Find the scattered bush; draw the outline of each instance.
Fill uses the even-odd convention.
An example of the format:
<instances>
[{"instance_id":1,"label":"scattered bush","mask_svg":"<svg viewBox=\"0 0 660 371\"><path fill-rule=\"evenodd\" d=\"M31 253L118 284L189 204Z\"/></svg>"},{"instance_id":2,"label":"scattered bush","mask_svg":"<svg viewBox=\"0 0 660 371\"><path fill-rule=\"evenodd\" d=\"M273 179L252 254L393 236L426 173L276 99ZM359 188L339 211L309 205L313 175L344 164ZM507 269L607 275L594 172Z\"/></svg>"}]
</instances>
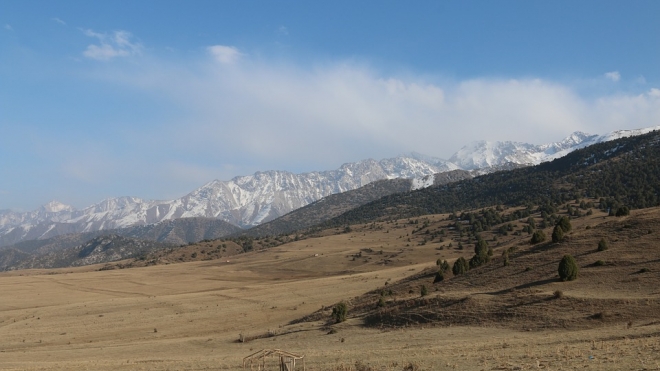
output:
<instances>
[{"instance_id":1,"label":"scattered bush","mask_svg":"<svg viewBox=\"0 0 660 371\"><path fill-rule=\"evenodd\" d=\"M544 232L542 230L538 230L533 233L530 243L531 241L531 244L535 244L543 242L546 240L546 236Z\"/></svg>"},{"instance_id":2,"label":"scattered bush","mask_svg":"<svg viewBox=\"0 0 660 371\"><path fill-rule=\"evenodd\" d=\"M440 272L445 273L449 271L450 267L449 263L445 260L438 259L436 262L436 266L437 264L440 268Z\"/></svg>"},{"instance_id":3,"label":"scattered bush","mask_svg":"<svg viewBox=\"0 0 660 371\"><path fill-rule=\"evenodd\" d=\"M630 214L630 211L628 207L626 206L622 206L617 209L615 215L616 217L627 216Z\"/></svg>"},{"instance_id":4,"label":"scattered bush","mask_svg":"<svg viewBox=\"0 0 660 371\"><path fill-rule=\"evenodd\" d=\"M556 225L553 230L552 237L552 242L557 243L562 241L564 237L564 232L562 228L558 225Z\"/></svg>"},{"instance_id":5,"label":"scattered bush","mask_svg":"<svg viewBox=\"0 0 660 371\"><path fill-rule=\"evenodd\" d=\"M559 264L558 268L558 272L559 276L562 281L571 281L576 279L578 275L578 266L575 260L572 256L567 254L562 259Z\"/></svg>"},{"instance_id":6,"label":"scattered bush","mask_svg":"<svg viewBox=\"0 0 660 371\"><path fill-rule=\"evenodd\" d=\"M564 294L563 295L563 291L559 290L555 290L557 291L554 291L553 295L555 299L560 299L562 298Z\"/></svg>"},{"instance_id":7,"label":"scattered bush","mask_svg":"<svg viewBox=\"0 0 660 371\"><path fill-rule=\"evenodd\" d=\"M403 369L403 371L417 371L421 368L418 367L420 366L415 363L411 363L409 362Z\"/></svg>"},{"instance_id":8,"label":"scattered bush","mask_svg":"<svg viewBox=\"0 0 660 371\"><path fill-rule=\"evenodd\" d=\"M470 259L469 264L469 269L473 269L485 264L489 262L490 258L487 253L483 255L475 255Z\"/></svg>"},{"instance_id":9,"label":"scattered bush","mask_svg":"<svg viewBox=\"0 0 660 371\"><path fill-rule=\"evenodd\" d=\"M606 265L605 261L601 260L599 260L595 262L594 265L595 266L602 266Z\"/></svg>"},{"instance_id":10,"label":"scattered bush","mask_svg":"<svg viewBox=\"0 0 660 371\"><path fill-rule=\"evenodd\" d=\"M599 320L603 320L611 316L611 313L606 311L604 312L599 312L592 315L588 318Z\"/></svg>"},{"instance_id":11,"label":"scattered bush","mask_svg":"<svg viewBox=\"0 0 660 371\"><path fill-rule=\"evenodd\" d=\"M444 280L444 276L442 271L438 271L435 276L433 283L435 283L440 282Z\"/></svg>"},{"instance_id":12,"label":"scattered bush","mask_svg":"<svg viewBox=\"0 0 660 371\"><path fill-rule=\"evenodd\" d=\"M570 231L572 228L569 217L565 216L563 216L557 221L557 225L560 226L564 234L570 232Z\"/></svg>"},{"instance_id":13,"label":"scattered bush","mask_svg":"<svg viewBox=\"0 0 660 371\"><path fill-rule=\"evenodd\" d=\"M597 250L600 251L604 251L608 249L608 245L606 240L603 238L599 241Z\"/></svg>"},{"instance_id":14,"label":"scattered bush","mask_svg":"<svg viewBox=\"0 0 660 371\"><path fill-rule=\"evenodd\" d=\"M422 297L427 296L428 294L428 290L426 286L427 285L422 285L420 291L421 298Z\"/></svg>"},{"instance_id":15,"label":"scattered bush","mask_svg":"<svg viewBox=\"0 0 660 371\"><path fill-rule=\"evenodd\" d=\"M479 237L478 236L478 240L475 246L475 255L470 259L469 264L469 268L472 269L478 267L487 263L490 261L490 257L493 254L492 249L489 248L487 242Z\"/></svg>"},{"instance_id":16,"label":"scattered bush","mask_svg":"<svg viewBox=\"0 0 660 371\"><path fill-rule=\"evenodd\" d=\"M369 365L367 364L365 364L360 361L356 361L355 364L355 371L375 371L375 369Z\"/></svg>"},{"instance_id":17,"label":"scattered bush","mask_svg":"<svg viewBox=\"0 0 660 371\"><path fill-rule=\"evenodd\" d=\"M337 323L343 322L346 320L347 314L347 304L344 302L340 302L334 306L332 313L332 317L336 324Z\"/></svg>"},{"instance_id":18,"label":"scattered bush","mask_svg":"<svg viewBox=\"0 0 660 371\"><path fill-rule=\"evenodd\" d=\"M386 304L385 298L382 296L381 295L377 304L378 307L384 307Z\"/></svg>"},{"instance_id":19,"label":"scattered bush","mask_svg":"<svg viewBox=\"0 0 660 371\"><path fill-rule=\"evenodd\" d=\"M488 244L485 240L481 239L479 239L475 245L475 255L486 255L488 252Z\"/></svg>"},{"instance_id":20,"label":"scattered bush","mask_svg":"<svg viewBox=\"0 0 660 371\"><path fill-rule=\"evenodd\" d=\"M467 262L463 257L459 257L455 262L452 268L452 272L455 276L464 274L468 272L469 267Z\"/></svg>"}]
</instances>

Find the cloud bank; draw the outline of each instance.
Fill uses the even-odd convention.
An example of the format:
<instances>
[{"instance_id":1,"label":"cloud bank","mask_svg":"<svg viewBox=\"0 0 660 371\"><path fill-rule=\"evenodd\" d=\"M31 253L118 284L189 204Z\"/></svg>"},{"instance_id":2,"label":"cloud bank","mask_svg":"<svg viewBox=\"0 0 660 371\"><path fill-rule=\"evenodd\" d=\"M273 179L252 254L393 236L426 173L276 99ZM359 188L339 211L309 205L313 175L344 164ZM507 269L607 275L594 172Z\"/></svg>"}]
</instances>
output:
<instances>
[{"instance_id":1,"label":"cloud bank","mask_svg":"<svg viewBox=\"0 0 660 371\"><path fill-rule=\"evenodd\" d=\"M50 170L54 168L73 184L87 184L90 195L86 196L79 191L71 198L86 197L82 207L103 197L91 196L102 190L108 198L123 194L155 199L179 197L206 182L273 169L297 172L333 169L344 163L370 158L381 159L412 151L447 158L472 140L512 140L539 144L560 140L576 130L599 134L615 130L660 125L660 90L647 84L634 85L640 90L580 94L580 83L561 82L535 78L500 78L482 77L460 80L411 73L387 74L367 64L350 60L337 60L305 65L288 61L275 60L233 46L210 45L193 57L163 58L145 52L129 33L99 34L89 30L85 33L99 42L83 52L88 58L105 62L90 65L93 70L86 71L85 78L93 77L92 84L109 85L116 91L140 95L173 115L154 115L165 119L153 120L126 115L104 135L86 138L81 134L69 143L65 133L45 149ZM118 57L136 59L135 63L111 63ZM593 81L602 81L603 75L593 77Z\"/></svg>"},{"instance_id":2,"label":"cloud bank","mask_svg":"<svg viewBox=\"0 0 660 371\"><path fill-rule=\"evenodd\" d=\"M544 143L561 139L576 130L599 134L618 129L653 126L660 124L660 101L654 89L636 93L603 94L588 98L580 95L577 88L569 84L531 78L477 78L460 81L444 80L436 77L404 76L385 76L369 66L351 61L339 61L304 67L291 63L272 63L249 55L232 46L215 45L207 48L200 61L188 64L171 64L152 61L148 69L117 76L120 83L137 86L148 94L165 94L168 100L191 113L185 122L170 122L165 125L159 142L185 148L233 165L246 161L286 167L319 169L369 157L381 158L409 151L416 151L436 156L447 157L471 140L508 140ZM618 72L610 72L608 78L620 79ZM208 153L202 148L213 148L213 153Z\"/></svg>"}]
</instances>

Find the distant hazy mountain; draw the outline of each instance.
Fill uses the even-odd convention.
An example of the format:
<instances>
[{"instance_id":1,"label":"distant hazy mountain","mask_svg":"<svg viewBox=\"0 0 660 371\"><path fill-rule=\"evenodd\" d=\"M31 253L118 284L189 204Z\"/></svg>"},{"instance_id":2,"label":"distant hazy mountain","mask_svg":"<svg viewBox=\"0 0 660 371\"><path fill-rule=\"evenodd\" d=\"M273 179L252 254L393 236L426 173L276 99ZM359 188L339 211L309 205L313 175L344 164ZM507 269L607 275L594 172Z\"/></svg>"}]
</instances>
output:
<instances>
[{"instance_id":1,"label":"distant hazy mountain","mask_svg":"<svg viewBox=\"0 0 660 371\"><path fill-rule=\"evenodd\" d=\"M54 201L34 211L21 213L7 210L0 211L0 246L7 246L21 241L45 239L62 234L101 231L128 227L153 225L164 221L195 217L216 218L241 227L251 227L265 223L328 196L356 189L378 180L404 178L411 179L410 190L428 187L434 183L435 175L459 169L474 170L479 174L524 165L536 164L560 157L574 150L592 144L622 137L643 134L659 127L637 130L619 131L600 136L576 132L560 142L541 145L512 142L474 142L462 148L447 161L414 153L380 161L370 159L354 163L345 164L336 170L295 174L284 171L266 171L247 176L240 176L228 181L215 180L178 199L166 201L143 200L135 197L124 197L109 199L81 210Z\"/></svg>"},{"instance_id":2,"label":"distant hazy mountain","mask_svg":"<svg viewBox=\"0 0 660 371\"><path fill-rule=\"evenodd\" d=\"M125 237L112 234L100 236L87 241L75 247L47 252L40 254L35 254L25 257L19 261L13 261L11 266L0 267L6 270L11 269L54 268L77 266L82 266L139 257L153 251L174 246L151 241L148 241ZM6 254L6 250L0 250L0 258Z\"/></svg>"},{"instance_id":3,"label":"distant hazy mountain","mask_svg":"<svg viewBox=\"0 0 660 371\"><path fill-rule=\"evenodd\" d=\"M102 230L90 232L65 234L45 239L23 241L7 247L0 248L0 271L5 270L29 268L48 268L94 264L139 256L140 254L162 248L175 246L207 239L218 239L243 230L220 219L210 218L181 218L144 226L138 226L109 230ZM100 246L100 244L106 247L91 252L89 246ZM102 241L112 241L110 245Z\"/></svg>"},{"instance_id":4,"label":"distant hazy mountain","mask_svg":"<svg viewBox=\"0 0 660 371\"><path fill-rule=\"evenodd\" d=\"M593 144L610 141L616 139L644 134L660 129L660 125L643 129L615 131L604 135L592 135L581 132L575 132L559 142L537 145L519 142L503 141L490 142L486 141L475 141L463 147L448 160L461 169L469 170L494 167L512 163L523 165L534 165L560 158L573 151Z\"/></svg>"}]
</instances>

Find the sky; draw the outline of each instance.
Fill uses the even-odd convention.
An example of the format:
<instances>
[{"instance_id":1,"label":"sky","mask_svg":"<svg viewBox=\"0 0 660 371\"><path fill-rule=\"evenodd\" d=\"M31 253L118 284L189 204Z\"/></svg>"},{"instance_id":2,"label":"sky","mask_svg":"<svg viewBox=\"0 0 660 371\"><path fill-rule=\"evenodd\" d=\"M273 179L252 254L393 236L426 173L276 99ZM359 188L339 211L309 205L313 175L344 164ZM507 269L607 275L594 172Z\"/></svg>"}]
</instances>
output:
<instances>
[{"instance_id":1,"label":"sky","mask_svg":"<svg viewBox=\"0 0 660 371\"><path fill-rule=\"evenodd\" d=\"M0 0L0 208L28 212L53 199L81 208L111 197L132 196L148 199L175 199L214 179L226 180L264 170L284 170L297 173L338 168L341 164L370 158L384 159L413 151L445 159L473 140L511 140L538 144L558 141L577 130L594 134L660 125L660 1L357 1L147 1L66 1Z\"/></svg>"}]
</instances>

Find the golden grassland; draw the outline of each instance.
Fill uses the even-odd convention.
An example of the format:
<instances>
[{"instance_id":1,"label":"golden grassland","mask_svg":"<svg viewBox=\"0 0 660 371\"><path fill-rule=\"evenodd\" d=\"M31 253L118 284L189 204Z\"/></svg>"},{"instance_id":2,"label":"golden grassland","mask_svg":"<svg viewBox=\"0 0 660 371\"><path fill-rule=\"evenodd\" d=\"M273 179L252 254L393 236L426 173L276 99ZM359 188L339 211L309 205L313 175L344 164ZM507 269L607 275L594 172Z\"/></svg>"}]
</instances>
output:
<instances>
[{"instance_id":1,"label":"golden grassland","mask_svg":"<svg viewBox=\"0 0 660 371\"><path fill-rule=\"evenodd\" d=\"M660 251L657 246L660 220L660 209L647 209L626 218L606 218L601 212L575 220L569 241L556 250L548 243L545 248L529 246L527 234L500 237L494 256L511 247L540 250L513 259L510 266L495 269L496 259L484 271L434 284L422 273L434 269L436 259L470 258L473 245L457 250L458 235L452 234L429 241L422 231L411 233L427 220L429 230L448 229L447 215L428 216L411 225L409 220L352 226L350 232L327 230L314 237L263 250L212 260L98 271L102 265L68 269L15 271L0 274L0 370L241 370L243 357L262 348L278 348L305 355L307 370L420 370L631 369L660 369L660 313L657 309L660 296ZM351 304L371 301L381 289L394 288L395 301L404 302L418 297L421 283L431 287L429 298L469 298L483 307L533 297L545 297L560 289L568 305L564 312L559 302L548 301L537 308L557 318L572 313L607 313L607 320L569 319L564 326L537 326L493 320L478 324L451 322L410 323L403 326L364 326L364 315L351 314ZM582 272L577 281L563 283L554 279L556 264L565 250L577 256ZM340 301L349 302L349 320L339 324L329 324L331 306ZM610 237L610 249L596 256L592 252L601 236ZM593 298L606 298L615 305L605 312ZM602 259L608 264L597 268L590 267L594 259ZM255 340L238 343L239 335ZM484 238L491 240L494 232L483 232ZM270 369L277 369L275 360L269 361ZM648 272L637 274L642 266Z\"/></svg>"}]
</instances>

